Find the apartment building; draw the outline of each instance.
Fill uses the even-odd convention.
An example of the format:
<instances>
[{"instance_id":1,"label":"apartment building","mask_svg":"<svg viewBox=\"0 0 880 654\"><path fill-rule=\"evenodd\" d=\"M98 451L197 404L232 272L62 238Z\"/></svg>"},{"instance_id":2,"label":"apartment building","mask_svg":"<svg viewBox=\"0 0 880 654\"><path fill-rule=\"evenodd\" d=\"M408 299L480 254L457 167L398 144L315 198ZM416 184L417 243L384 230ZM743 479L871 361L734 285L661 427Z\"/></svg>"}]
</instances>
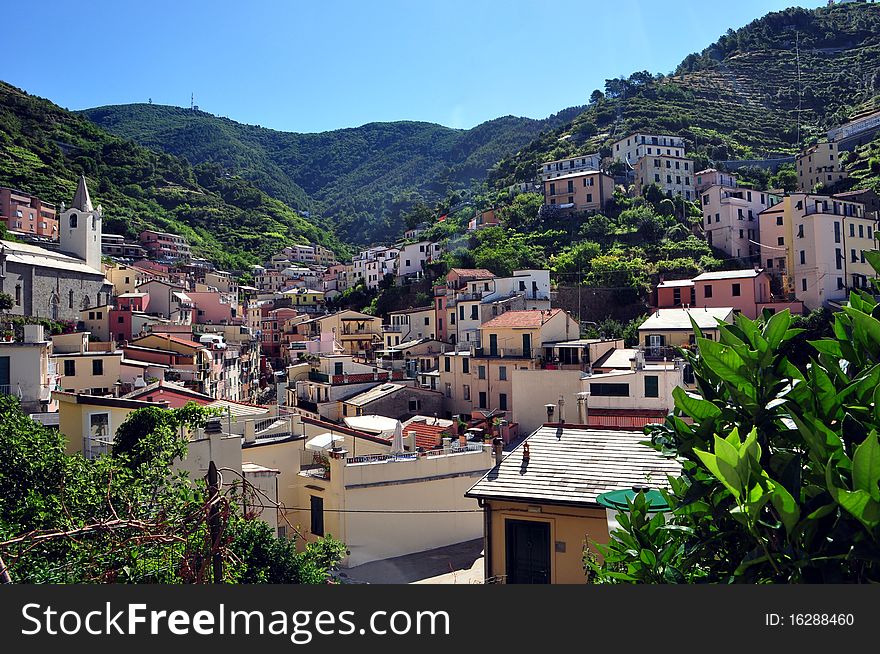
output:
<instances>
[{"instance_id":1,"label":"apartment building","mask_svg":"<svg viewBox=\"0 0 880 654\"><path fill-rule=\"evenodd\" d=\"M606 204L613 196L614 188L614 179L605 173L597 171L587 171L568 174L545 180L543 186L545 206L552 206L573 212L592 211L603 211Z\"/></svg>"},{"instance_id":2,"label":"apartment building","mask_svg":"<svg viewBox=\"0 0 880 654\"><path fill-rule=\"evenodd\" d=\"M847 173L843 170L837 145L834 141L818 142L806 149L796 158L797 188L799 192L809 193L814 191L818 185L830 186L847 177Z\"/></svg>"},{"instance_id":3,"label":"apartment building","mask_svg":"<svg viewBox=\"0 0 880 654\"><path fill-rule=\"evenodd\" d=\"M617 161L626 162L634 166L639 159L646 156L656 156L661 155L673 157L683 157L685 153L685 143L683 138L671 135L652 135L640 133L633 133L612 144L612 158Z\"/></svg>"},{"instance_id":4,"label":"apartment building","mask_svg":"<svg viewBox=\"0 0 880 654\"><path fill-rule=\"evenodd\" d=\"M734 309L730 307L697 307L695 308L681 308L659 309L645 320L638 328L639 342L645 349L646 359L672 359L678 356L674 348L692 346L696 338L693 328L693 322L697 325L706 339L719 340L719 322L731 324L734 320Z\"/></svg>"},{"instance_id":5,"label":"apartment building","mask_svg":"<svg viewBox=\"0 0 880 654\"><path fill-rule=\"evenodd\" d=\"M678 195L687 200L695 199L697 195L693 185L693 160L679 156L663 154L645 155L634 164L635 184L635 195L641 195L645 187L655 182L667 196Z\"/></svg>"},{"instance_id":6,"label":"apartment building","mask_svg":"<svg viewBox=\"0 0 880 654\"><path fill-rule=\"evenodd\" d=\"M396 267L395 274L400 279L422 277L426 266L436 261L442 254L442 246L438 243L433 243L429 241L419 241L419 242L402 245L396 258Z\"/></svg>"},{"instance_id":7,"label":"apartment building","mask_svg":"<svg viewBox=\"0 0 880 654\"><path fill-rule=\"evenodd\" d=\"M784 292L801 300L808 310L815 309L845 300L851 288L869 288L868 279L875 276L874 270L865 259L864 252L876 248L876 221L866 215L862 204L833 197L799 193L786 196L781 202L760 213L762 259L770 273L779 276Z\"/></svg>"},{"instance_id":8,"label":"apartment building","mask_svg":"<svg viewBox=\"0 0 880 654\"><path fill-rule=\"evenodd\" d=\"M59 381L58 369L50 356L51 342L46 338L43 325L25 325L22 341L6 340L0 341L0 395L10 395L18 398L24 411L30 413L39 413L53 411L55 407L50 393L57 388Z\"/></svg>"},{"instance_id":9,"label":"apartment building","mask_svg":"<svg viewBox=\"0 0 880 654\"><path fill-rule=\"evenodd\" d=\"M151 230L145 230L139 234L140 245L145 248L150 257L158 259L181 260L187 263L192 257L190 247L186 239L178 235Z\"/></svg>"},{"instance_id":10,"label":"apartment building","mask_svg":"<svg viewBox=\"0 0 880 654\"><path fill-rule=\"evenodd\" d=\"M439 390L444 393L444 410L447 417L464 414L470 416L473 412L491 410L508 419L513 415L512 373L514 369L535 369L544 365L545 348L547 344L569 341L579 337L579 324L562 309L507 311L480 326L480 347L473 347L469 350L441 354Z\"/></svg>"},{"instance_id":11,"label":"apartment building","mask_svg":"<svg viewBox=\"0 0 880 654\"><path fill-rule=\"evenodd\" d=\"M447 291L446 306L448 314L447 336L450 343L466 346L480 346L480 328L483 323L507 311L536 309L541 310L550 309L550 282L548 270L518 270L512 277L502 278L473 275L447 277Z\"/></svg>"},{"instance_id":12,"label":"apartment building","mask_svg":"<svg viewBox=\"0 0 880 654\"><path fill-rule=\"evenodd\" d=\"M44 237L53 240L59 240L59 224L54 205L49 203L45 203L35 196L13 189L5 187L0 187L0 221L4 221L9 231Z\"/></svg>"},{"instance_id":13,"label":"apartment building","mask_svg":"<svg viewBox=\"0 0 880 654\"><path fill-rule=\"evenodd\" d=\"M382 326L384 346L387 349L408 341L436 338L435 319L435 311L433 306L427 306L391 312L388 317L389 323Z\"/></svg>"},{"instance_id":14,"label":"apartment building","mask_svg":"<svg viewBox=\"0 0 880 654\"><path fill-rule=\"evenodd\" d=\"M116 349L113 343L91 342L89 332L78 332L73 334L56 335L52 337L52 359L61 376L60 383L61 389L68 392L81 393L85 392L94 395L117 395L121 384L121 367L123 356L122 350Z\"/></svg>"},{"instance_id":15,"label":"apartment building","mask_svg":"<svg viewBox=\"0 0 880 654\"><path fill-rule=\"evenodd\" d=\"M468 221L467 231L471 233L490 227L497 226L501 223L494 209L490 209L480 212L479 211Z\"/></svg>"},{"instance_id":16,"label":"apartment building","mask_svg":"<svg viewBox=\"0 0 880 654\"><path fill-rule=\"evenodd\" d=\"M156 280L151 280L140 284L136 288L136 292L150 295L149 308L150 313L167 319L178 324L193 324L193 314L195 306L192 299L185 291L183 286Z\"/></svg>"},{"instance_id":17,"label":"apartment building","mask_svg":"<svg viewBox=\"0 0 880 654\"><path fill-rule=\"evenodd\" d=\"M697 193L700 193L712 186L721 186L731 188L736 188L738 184L738 179L735 174L721 171L714 168L709 168L694 173L695 180L694 184L694 188Z\"/></svg>"},{"instance_id":18,"label":"apartment building","mask_svg":"<svg viewBox=\"0 0 880 654\"><path fill-rule=\"evenodd\" d=\"M326 336L339 344L347 354L361 354L368 357L382 342L381 318L351 310L345 310L316 318L320 335L322 339Z\"/></svg>"},{"instance_id":19,"label":"apartment building","mask_svg":"<svg viewBox=\"0 0 880 654\"><path fill-rule=\"evenodd\" d=\"M601 158L598 152L564 159L541 163L537 168L537 177L539 181L543 182L547 180L569 174L590 171L598 171L601 167Z\"/></svg>"},{"instance_id":20,"label":"apartment building","mask_svg":"<svg viewBox=\"0 0 880 654\"><path fill-rule=\"evenodd\" d=\"M758 215L767 208L778 202L781 196L767 192L721 185L712 185L703 190L700 196L700 202L703 215L704 233L709 244L732 257L746 258L759 254L760 239Z\"/></svg>"},{"instance_id":21,"label":"apartment building","mask_svg":"<svg viewBox=\"0 0 880 654\"><path fill-rule=\"evenodd\" d=\"M126 242L123 236L103 233L101 240L101 249L102 255L135 260L145 258L148 253L144 247L138 244L130 243Z\"/></svg>"}]
</instances>

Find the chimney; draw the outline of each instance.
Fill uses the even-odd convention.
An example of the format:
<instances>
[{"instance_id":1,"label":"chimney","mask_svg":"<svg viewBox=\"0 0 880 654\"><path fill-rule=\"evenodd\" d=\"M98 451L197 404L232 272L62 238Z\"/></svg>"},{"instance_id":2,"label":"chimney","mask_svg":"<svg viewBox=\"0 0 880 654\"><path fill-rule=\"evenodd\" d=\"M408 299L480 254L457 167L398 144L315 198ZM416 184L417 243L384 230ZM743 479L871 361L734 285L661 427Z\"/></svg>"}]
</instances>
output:
<instances>
[{"instance_id":1,"label":"chimney","mask_svg":"<svg viewBox=\"0 0 880 654\"><path fill-rule=\"evenodd\" d=\"M553 423L553 416L555 408L555 404L551 404L547 403L545 406L547 413L547 423Z\"/></svg>"},{"instance_id":2,"label":"chimney","mask_svg":"<svg viewBox=\"0 0 880 654\"><path fill-rule=\"evenodd\" d=\"M578 423L582 425L586 424L585 412L584 409L585 397L583 393L578 393L577 396Z\"/></svg>"},{"instance_id":3,"label":"chimney","mask_svg":"<svg viewBox=\"0 0 880 654\"><path fill-rule=\"evenodd\" d=\"M409 452L416 452L416 431L409 431L407 434L406 444L406 448L407 448Z\"/></svg>"},{"instance_id":4,"label":"chimney","mask_svg":"<svg viewBox=\"0 0 880 654\"><path fill-rule=\"evenodd\" d=\"M492 444L493 448L493 452L496 465L500 465L502 461L503 457L503 441L500 436L496 436L493 440Z\"/></svg>"},{"instance_id":5,"label":"chimney","mask_svg":"<svg viewBox=\"0 0 880 654\"><path fill-rule=\"evenodd\" d=\"M37 343L45 341L44 334L44 327L39 324L26 324L24 327L24 343Z\"/></svg>"},{"instance_id":6,"label":"chimney","mask_svg":"<svg viewBox=\"0 0 880 654\"><path fill-rule=\"evenodd\" d=\"M565 421L564 408L565 402L564 397L560 395L558 402L559 412L559 423L564 425Z\"/></svg>"}]
</instances>

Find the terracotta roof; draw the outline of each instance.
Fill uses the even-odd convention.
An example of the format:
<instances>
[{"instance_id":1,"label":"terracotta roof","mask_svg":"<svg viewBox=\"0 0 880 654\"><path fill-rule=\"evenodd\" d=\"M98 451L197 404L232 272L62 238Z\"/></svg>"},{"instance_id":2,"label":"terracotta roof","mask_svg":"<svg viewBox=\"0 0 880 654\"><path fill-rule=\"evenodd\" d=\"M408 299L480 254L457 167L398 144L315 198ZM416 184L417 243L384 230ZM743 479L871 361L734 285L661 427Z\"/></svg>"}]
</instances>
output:
<instances>
[{"instance_id":1,"label":"terracotta roof","mask_svg":"<svg viewBox=\"0 0 880 654\"><path fill-rule=\"evenodd\" d=\"M507 311L483 324L480 328L535 328L539 327L549 319L560 313L562 309L556 308L545 311L539 310Z\"/></svg>"},{"instance_id":2,"label":"terracotta roof","mask_svg":"<svg viewBox=\"0 0 880 654\"><path fill-rule=\"evenodd\" d=\"M486 269L476 269L456 268L452 268L448 273L455 273L461 277L486 278L494 278L495 276L492 272Z\"/></svg>"},{"instance_id":3,"label":"terracotta roof","mask_svg":"<svg viewBox=\"0 0 880 654\"><path fill-rule=\"evenodd\" d=\"M641 432L575 428L566 426L560 430L554 425L541 427L524 441L529 443L530 457L527 463L523 461L521 444L480 480L466 493L466 497L507 499L526 502L537 501L545 503L581 506L596 506L596 496L606 491L630 488L635 484L649 483L654 488L668 486L667 475L680 476L681 466L677 461L663 456L655 450L640 443L646 439Z\"/></svg>"},{"instance_id":4,"label":"terracotta roof","mask_svg":"<svg viewBox=\"0 0 880 654\"><path fill-rule=\"evenodd\" d=\"M421 422L411 422L403 427L404 440L408 436L409 432L416 431L416 447L419 449L432 449L436 446L441 433L449 433L450 427L446 427L438 425L430 425L423 421Z\"/></svg>"}]
</instances>

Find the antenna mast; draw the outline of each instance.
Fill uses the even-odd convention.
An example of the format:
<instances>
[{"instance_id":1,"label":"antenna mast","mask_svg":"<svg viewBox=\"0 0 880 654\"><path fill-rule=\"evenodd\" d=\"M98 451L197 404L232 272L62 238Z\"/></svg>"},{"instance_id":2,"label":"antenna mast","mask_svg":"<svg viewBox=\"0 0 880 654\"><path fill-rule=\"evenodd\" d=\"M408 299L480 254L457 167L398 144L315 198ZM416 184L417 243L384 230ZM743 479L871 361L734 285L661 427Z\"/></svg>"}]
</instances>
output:
<instances>
[{"instance_id":1,"label":"antenna mast","mask_svg":"<svg viewBox=\"0 0 880 654\"><path fill-rule=\"evenodd\" d=\"M195 92L191 93L191 110L195 109L194 108L194 93Z\"/></svg>"}]
</instances>

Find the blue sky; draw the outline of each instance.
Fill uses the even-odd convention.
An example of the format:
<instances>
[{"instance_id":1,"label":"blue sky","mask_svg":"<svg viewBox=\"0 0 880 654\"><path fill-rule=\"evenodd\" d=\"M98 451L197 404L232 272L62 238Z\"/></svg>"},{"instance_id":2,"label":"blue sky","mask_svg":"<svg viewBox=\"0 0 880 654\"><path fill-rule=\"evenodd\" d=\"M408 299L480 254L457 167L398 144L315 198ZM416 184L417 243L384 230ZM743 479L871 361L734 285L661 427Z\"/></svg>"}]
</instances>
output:
<instances>
[{"instance_id":1,"label":"blue sky","mask_svg":"<svg viewBox=\"0 0 880 654\"><path fill-rule=\"evenodd\" d=\"M814 0L738 0L734 2L618 0L612 2L556 0L372 0L348 1L190 0L135 2L35 0L5 4L3 22L21 36L5 47L0 62L0 79L71 109L144 101L188 107L191 92L201 109L242 122L291 131L310 132L356 126L373 121L420 120L464 129L505 114L542 118L566 107L586 103L592 89L604 87L604 79L643 70L668 73L689 53L703 49L730 27L739 27L768 12L795 5L813 8L826 3ZM28 43L28 34L47 37Z\"/></svg>"}]
</instances>

